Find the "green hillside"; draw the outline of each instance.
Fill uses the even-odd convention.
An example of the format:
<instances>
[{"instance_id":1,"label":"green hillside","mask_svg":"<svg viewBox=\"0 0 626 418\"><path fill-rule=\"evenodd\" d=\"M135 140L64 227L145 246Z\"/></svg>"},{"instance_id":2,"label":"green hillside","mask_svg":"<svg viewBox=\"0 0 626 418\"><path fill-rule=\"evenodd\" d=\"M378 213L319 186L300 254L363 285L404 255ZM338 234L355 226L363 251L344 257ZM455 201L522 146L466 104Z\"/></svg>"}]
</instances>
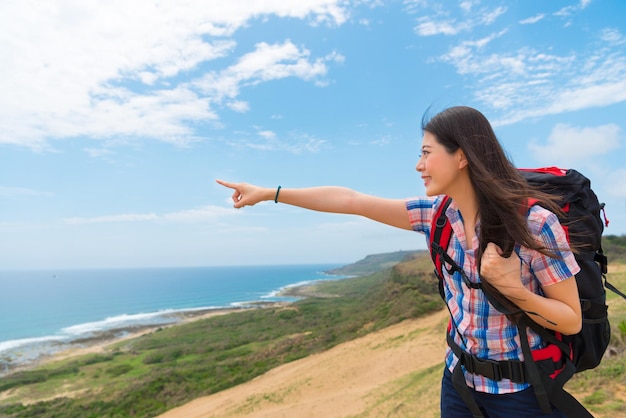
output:
<instances>
[{"instance_id":1,"label":"green hillside","mask_svg":"<svg viewBox=\"0 0 626 418\"><path fill-rule=\"evenodd\" d=\"M424 252L423 250L413 250L411 251L400 251L388 253L369 255L363 259L351 264L342 267L327 271L326 273L333 275L350 276L363 276L371 274L390 268L399 263Z\"/></svg>"},{"instance_id":2,"label":"green hillside","mask_svg":"<svg viewBox=\"0 0 626 418\"><path fill-rule=\"evenodd\" d=\"M618 235L608 235L603 237L603 250L609 259L609 263L626 263L626 235L616 236Z\"/></svg>"}]
</instances>

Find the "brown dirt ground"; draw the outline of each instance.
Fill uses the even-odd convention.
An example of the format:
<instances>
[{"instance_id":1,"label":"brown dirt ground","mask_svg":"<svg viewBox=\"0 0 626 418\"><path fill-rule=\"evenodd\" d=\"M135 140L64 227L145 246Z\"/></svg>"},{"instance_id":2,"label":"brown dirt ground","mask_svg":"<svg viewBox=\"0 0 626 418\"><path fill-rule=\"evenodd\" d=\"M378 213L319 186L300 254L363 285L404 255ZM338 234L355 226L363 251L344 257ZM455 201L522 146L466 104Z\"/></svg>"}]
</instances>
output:
<instances>
[{"instance_id":1,"label":"brown dirt ground","mask_svg":"<svg viewBox=\"0 0 626 418\"><path fill-rule=\"evenodd\" d=\"M300 417L369 417L388 416L401 417L416 416L427 417L438 416L439 404L439 385L445 348L444 331L448 313L444 310L421 319L409 320L317 354L280 366L251 381L213 395L203 397L163 414L161 418L227 417ZM423 374L434 382L425 392L410 394L410 382ZM406 398L413 399L408 404Z\"/></svg>"}]
</instances>

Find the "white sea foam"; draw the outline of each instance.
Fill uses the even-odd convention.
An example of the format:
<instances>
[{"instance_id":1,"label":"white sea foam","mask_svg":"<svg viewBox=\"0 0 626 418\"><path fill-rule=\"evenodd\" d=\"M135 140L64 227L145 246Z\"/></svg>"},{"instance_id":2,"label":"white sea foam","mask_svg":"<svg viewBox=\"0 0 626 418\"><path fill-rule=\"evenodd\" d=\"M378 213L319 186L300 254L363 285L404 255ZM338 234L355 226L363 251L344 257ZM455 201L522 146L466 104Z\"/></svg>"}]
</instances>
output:
<instances>
[{"instance_id":1,"label":"white sea foam","mask_svg":"<svg viewBox=\"0 0 626 418\"><path fill-rule=\"evenodd\" d=\"M291 284L284 286L265 295L261 296L262 299L267 299L271 298L282 297L286 299L294 299L290 297L286 297L282 296L285 291L292 288L310 285L320 281L322 281L318 279L314 280L303 281Z\"/></svg>"},{"instance_id":2,"label":"white sea foam","mask_svg":"<svg viewBox=\"0 0 626 418\"><path fill-rule=\"evenodd\" d=\"M173 323L180 320L179 315L188 312L193 312L217 309L222 307L211 306L207 307L203 307L176 309L166 309L150 313L128 314L123 314L107 318L101 321L90 322L67 327L60 330L63 334L75 337L82 336L87 336L91 334L136 326L164 325Z\"/></svg>"},{"instance_id":3,"label":"white sea foam","mask_svg":"<svg viewBox=\"0 0 626 418\"><path fill-rule=\"evenodd\" d=\"M24 364L38 361L41 356L53 354L69 347L78 340L95 336L101 333L113 331L122 333L133 327L167 325L181 320L181 314L214 309L219 307L197 307L199 308L169 309L151 313L129 314L123 314L107 318L103 320L74 325L61 329L58 334L43 337L16 339L0 342L0 367L8 371L10 365ZM0 369L0 376L4 375Z\"/></svg>"},{"instance_id":4,"label":"white sea foam","mask_svg":"<svg viewBox=\"0 0 626 418\"><path fill-rule=\"evenodd\" d=\"M46 343L63 341L66 338L62 336L45 336L47 337L29 338L19 339L1 342L0 343L0 353L12 350L18 349L25 346L37 345L46 344Z\"/></svg>"},{"instance_id":5,"label":"white sea foam","mask_svg":"<svg viewBox=\"0 0 626 418\"><path fill-rule=\"evenodd\" d=\"M135 325L139 325L164 324L174 322L177 320L171 316L176 312L173 310L168 310L151 313L131 314L124 314L107 318L101 321L90 322L76 325L64 328L60 331L64 334L72 336L79 336L92 333L117 329L123 328Z\"/></svg>"}]
</instances>

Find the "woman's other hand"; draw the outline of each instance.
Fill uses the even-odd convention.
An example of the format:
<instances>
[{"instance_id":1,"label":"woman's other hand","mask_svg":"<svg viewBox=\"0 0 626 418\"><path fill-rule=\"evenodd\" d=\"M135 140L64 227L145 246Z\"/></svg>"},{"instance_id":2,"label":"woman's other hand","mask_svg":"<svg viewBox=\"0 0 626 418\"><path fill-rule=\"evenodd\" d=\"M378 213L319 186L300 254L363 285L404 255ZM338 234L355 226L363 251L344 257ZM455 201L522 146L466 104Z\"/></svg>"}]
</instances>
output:
<instances>
[{"instance_id":1,"label":"woman's other hand","mask_svg":"<svg viewBox=\"0 0 626 418\"><path fill-rule=\"evenodd\" d=\"M521 262L516 252L512 251L510 257L504 257L502 249L497 245L493 243L489 243L482 255L480 274L481 279L486 281L493 286L508 298L514 300L526 292L521 280Z\"/></svg>"}]
</instances>

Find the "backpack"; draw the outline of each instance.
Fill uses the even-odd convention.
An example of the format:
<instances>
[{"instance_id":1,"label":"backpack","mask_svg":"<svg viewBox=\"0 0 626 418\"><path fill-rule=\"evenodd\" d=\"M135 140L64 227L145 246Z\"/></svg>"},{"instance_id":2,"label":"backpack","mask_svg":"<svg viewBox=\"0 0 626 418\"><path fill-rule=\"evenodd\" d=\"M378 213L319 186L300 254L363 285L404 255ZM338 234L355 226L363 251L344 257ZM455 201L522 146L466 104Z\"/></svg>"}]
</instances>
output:
<instances>
[{"instance_id":1,"label":"backpack","mask_svg":"<svg viewBox=\"0 0 626 418\"><path fill-rule=\"evenodd\" d=\"M591 188L589 179L577 171L551 167L519 170L528 183L544 192L558 196L563 213L559 218L569 242L579 250L574 254L581 271L575 275L580 297L583 320L582 330L576 335L564 336L538 325L526 314L522 314L517 326L525 360L497 361L482 359L463 351L456 343L450 334L453 324L449 322L447 336L448 344L459 360L453 374L453 383L475 416L482 416L465 383L461 367L462 364L468 372L479 374L496 381L506 378L518 383L527 382L531 384L544 413L551 413L553 404L568 416L577 417L591 417L590 413L572 396L563 389L564 384L577 372L593 368L599 364L608 346L610 338L610 325L608 320L605 287L626 298L626 296L607 281L606 277L608 260L602 251L601 239L604 226L608 226L604 208ZM481 290L481 284L470 282L463 271L446 252L453 232L445 213L452 200L446 195L432 221L430 239L430 250L439 284L440 293L443 298L443 268L451 274L458 272L469 287ZM530 350L526 328L531 328L547 342L547 347L539 350ZM488 300L496 309L506 314L512 314L488 292L484 292ZM529 207L538 203L531 200Z\"/></svg>"}]
</instances>

